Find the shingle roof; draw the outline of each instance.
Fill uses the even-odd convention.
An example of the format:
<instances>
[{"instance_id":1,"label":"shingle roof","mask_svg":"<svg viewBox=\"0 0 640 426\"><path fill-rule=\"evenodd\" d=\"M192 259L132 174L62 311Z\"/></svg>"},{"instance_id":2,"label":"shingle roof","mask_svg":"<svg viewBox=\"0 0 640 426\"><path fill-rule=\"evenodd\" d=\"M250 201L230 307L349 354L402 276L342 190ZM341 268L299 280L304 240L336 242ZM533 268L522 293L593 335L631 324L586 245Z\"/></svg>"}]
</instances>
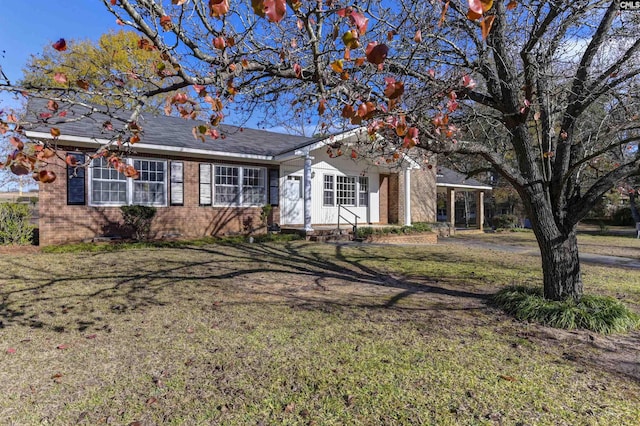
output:
<instances>
[{"instance_id":1,"label":"shingle roof","mask_svg":"<svg viewBox=\"0 0 640 426\"><path fill-rule=\"evenodd\" d=\"M454 186L475 187L490 188L490 186L475 179L471 178L467 178L465 175L452 170L445 167L438 167L436 177L436 181L437 185L444 186Z\"/></svg>"},{"instance_id":2,"label":"shingle roof","mask_svg":"<svg viewBox=\"0 0 640 426\"><path fill-rule=\"evenodd\" d=\"M189 120L176 117L144 113L138 123L142 127L141 142L145 144L242 154L273 156L315 143L318 139L247 128L242 128L224 124L219 127L220 134L226 137L215 139L208 137L203 142L194 138L192 130L195 126L206 123L201 121ZM51 126L61 129L62 136L73 136L104 139L110 138L115 133L104 130L102 124L110 119L106 115L92 112L90 116L76 121L68 121L90 112L89 108L75 105L68 109L65 119L53 117L48 120L49 127L41 125L26 130L48 132ZM42 113L47 113L47 100L31 99L28 104L26 120L37 118ZM128 119L125 111L120 111L116 114L124 120ZM112 120L115 127L116 122Z\"/></svg>"}]
</instances>

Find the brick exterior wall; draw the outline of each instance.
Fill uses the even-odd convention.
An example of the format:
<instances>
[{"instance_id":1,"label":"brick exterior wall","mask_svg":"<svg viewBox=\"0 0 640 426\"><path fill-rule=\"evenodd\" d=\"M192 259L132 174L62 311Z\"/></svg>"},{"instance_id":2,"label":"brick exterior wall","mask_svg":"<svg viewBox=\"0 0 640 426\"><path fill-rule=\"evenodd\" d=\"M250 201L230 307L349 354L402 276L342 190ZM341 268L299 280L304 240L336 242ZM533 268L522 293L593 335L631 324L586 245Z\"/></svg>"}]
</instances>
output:
<instances>
[{"instance_id":1,"label":"brick exterior wall","mask_svg":"<svg viewBox=\"0 0 640 426\"><path fill-rule=\"evenodd\" d=\"M396 172L389 175L388 196L388 224L398 224L400 215L400 197L399 176Z\"/></svg>"},{"instance_id":2,"label":"brick exterior wall","mask_svg":"<svg viewBox=\"0 0 640 426\"><path fill-rule=\"evenodd\" d=\"M411 175L411 214L412 222L427 222L431 223L437 221L437 198L436 175L436 168L429 169L412 170Z\"/></svg>"},{"instance_id":3,"label":"brick exterior wall","mask_svg":"<svg viewBox=\"0 0 640 426\"><path fill-rule=\"evenodd\" d=\"M172 234L187 238L194 238L206 236L219 236L231 234L265 231L260 219L261 207L239 207L235 208L199 206L199 161L179 159L184 165L184 206L157 207L157 214L152 223L150 238L161 238ZM64 160L57 159L52 169L58 174L56 181L49 184L40 184L39 193L39 230L40 246L80 241L106 235L130 236L123 227L122 216L119 207L97 207L88 205L89 196L86 197L87 205L67 205L67 175ZM273 221L279 224L279 208L274 206ZM167 159L159 156L152 156L152 158ZM86 192L89 187L86 181ZM232 163L225 160L225 164Z\"/></svg>"},{"instance_id":4,"label":"brick exterior wall","mask_svg":"<svg viewBox=\"0 0 640 426\"><path fill-rule=\"evenodd\" d=\"M379 223L385 224L389 223L389 175L381 174L379 178L379 217Z\"/></svg>"}]
</instances>

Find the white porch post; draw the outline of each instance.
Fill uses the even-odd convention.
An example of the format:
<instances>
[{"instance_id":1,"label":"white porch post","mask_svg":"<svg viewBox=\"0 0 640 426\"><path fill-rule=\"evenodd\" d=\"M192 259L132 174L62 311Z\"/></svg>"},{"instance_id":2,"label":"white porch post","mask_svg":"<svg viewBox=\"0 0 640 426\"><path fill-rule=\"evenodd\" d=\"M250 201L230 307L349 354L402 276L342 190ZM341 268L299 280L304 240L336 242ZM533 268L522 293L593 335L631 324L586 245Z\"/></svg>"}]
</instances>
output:
<instances>
[{"instance_id":1,"label":"white porch post","mask_svg":"<svg viewBox=\"0 0 640 426\"><path fill-rule=\"evenodd\" d=\"M450 187L447 190L447 221L450 227L450 235L454 235L455 231L455 189Z\"/></svg>"},{"instance_id":2,"label":"white porch post","mask_svg":"<svg viewBox=\"0 0 640 426\"><path fill-rule=\"evenodd\" d=\"M312 186L311 177L311 169L313 157L311 157L308 152L305 157L304 168L303 182L304 186L304 232L311 232L314 230L311 226L311 212L312 208L311 197L311 190Z\"/></svg>"},{"instance_id":3,"label":"white porch post","mask_svg":"<svg viewBox=\"0 0 640 426\"><path fill-rule=\"evenodd\" d=\"M404 188L405 192L404 197L404 226L411 226L411 170L408 166L404 171Z\"/></svg>"},{"instance_id":4,"label":"white porch post","mask_svg":"<svg viewBox=\"0 0 640 426\"><path fill-rule=\"evenodd\" d=\"M476 193L476 222L480 231L483 231L484 217L485 212L484 211L484 191L478 190Z\"/></svg>"}]
</instances>

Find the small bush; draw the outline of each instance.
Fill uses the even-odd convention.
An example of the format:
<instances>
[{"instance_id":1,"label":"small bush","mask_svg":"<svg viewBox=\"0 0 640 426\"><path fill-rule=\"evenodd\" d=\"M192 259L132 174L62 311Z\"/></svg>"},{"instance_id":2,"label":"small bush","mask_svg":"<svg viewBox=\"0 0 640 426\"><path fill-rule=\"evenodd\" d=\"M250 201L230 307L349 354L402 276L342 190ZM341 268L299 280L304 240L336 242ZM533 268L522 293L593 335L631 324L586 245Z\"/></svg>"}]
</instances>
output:
<instances>
[{"instance_id":1,"label":"small bush","mask_svg":"<svg viewBox=\"0 0 640 426\"><path fill-rule=\"evenodd\" d=\"M125 225L131 228L133 233L133 237L136 241L147 239L147 238L150 231L151 223L156 214L157 211L155 207L135 205L130 206L121 206L121 209Z\"/></svg>"},{"instance_id":2,"label":"small bush","mask_svg":"<svg viewBox=\"0 0 640 426\"><path fill-rule=\"evenodd\" d=\"M8 203L0 203L0 245L16 244L27 245L32 243L33 233L35 227L30 223L31 216L28 204Z\"/></svg>"},{"instance_id":3,"label":"small bush","mask_svg":"<svg viewBox=\"0 0 640 426\"><path fill-rule=\"evenodd\" d=\"M498 229L507 229L516 228L518 224L518 217L514 215L508 214L496 216L492 218L492 226Z\"/></svg>"},{"instance_id":4,"label":"small bush","mask_svg":"<svg viewBox=\"0 0 640 426\"><path fill-rule=\"evenodd\" d=\"M633 226L635 223L631 211L631 207L623 207L616 210L612 215L612 220L613 225L622 226Z\"/></svg>"},{"instance_id":5,"label":"small bush","mask_svg":"<svg viewBox=\"0 0 640 426\"><path fill-rule=\"evenodd\" d=\"M412 234L432 231L432 224L419 222L409 226L401 226L373 228L374 227L358 227L356 234L356 238L366 239L373 235L402 234Z\"/></svg>"},{"instance_id":6,"label":"small bush","mask_svg":"<svg viewBox=\"0 0 640 426\"><path fill-rule=\"evenodd\" d=\"M503 289L491 299L494 304L521 321L535 322L557 328L568 329L576 329L581 328L604 334L626 332L634 329L640 326L640 318L619 301L610 297L586 295L578 302L573 300L553 301L543 298L543 289L523 286L514 286Z\"/></svg>"}]
</instances>

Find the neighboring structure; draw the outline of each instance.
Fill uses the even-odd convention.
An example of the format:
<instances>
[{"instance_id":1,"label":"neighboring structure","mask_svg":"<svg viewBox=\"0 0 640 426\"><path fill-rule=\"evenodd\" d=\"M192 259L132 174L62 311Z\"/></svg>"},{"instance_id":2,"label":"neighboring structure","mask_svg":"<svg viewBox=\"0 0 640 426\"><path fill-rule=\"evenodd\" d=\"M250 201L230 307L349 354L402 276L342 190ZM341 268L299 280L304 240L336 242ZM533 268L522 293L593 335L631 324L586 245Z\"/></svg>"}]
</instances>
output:
<instances>
[{"instance_id":1,"label":"neighboring structure","mask_svg":"<svg viewBox=\"0 0 640 426\"><path fill-rule=\"evenodd\" d=\"M493 188L475 179L469 178L462 174L444 167L438 167L436 178L437 180L437 220L448 223L452 233L455 232L456 224L463 224L466 226L472 219L478 230L483 231L485 218L484 213L484 195L486 191L490 191ZM457 194L463 195L457 198Z\"/></svg>"},{"instance_id":2,"label":"neighboring structure","mask_svg":"<svg viewBox=\"0 0 640 426\"><path fill-rule=\"evenodd\" d=\"M70 153L80 162L89 161L87 154L108 143L112 134L100 129L106 118L94 114L90 119L49 125L62 130L57 142L59 156L52 165L58 177L54 183L40 184L40 244L45 245L84 240L106 235L127 235L122 227L120 206L128 204L154 205L159 209L152 225L151 236L158 239L167 236L195 237L253 232L262 227L260 215L265 204L273 206L269 222L285 227L299 227L311 234L314 226L335 225L338 221L338 209L349 221L357 214L359 223L377 224L423 222L436 222L436 197L435 170L422 170L416 163L406 159L398 163L376 165L362 155L352 159L350 144L367 137L366 129L357 129L329 137L308 138L222 125L221 133L226 137L202 142L193 137L192 130L196 122L174 117L146 116L140 123L143 129L141 139L125 157L140 173L140 179L128 179L109 166L104 158L93 159L86 169L66 166L63 159ZM28 137L43 140L52 139L48 128L27 130ZM333 155L339 145L345 155ZM29 110L37 114L41 112L31 105Z\"/></svg>"}]
</instances>

